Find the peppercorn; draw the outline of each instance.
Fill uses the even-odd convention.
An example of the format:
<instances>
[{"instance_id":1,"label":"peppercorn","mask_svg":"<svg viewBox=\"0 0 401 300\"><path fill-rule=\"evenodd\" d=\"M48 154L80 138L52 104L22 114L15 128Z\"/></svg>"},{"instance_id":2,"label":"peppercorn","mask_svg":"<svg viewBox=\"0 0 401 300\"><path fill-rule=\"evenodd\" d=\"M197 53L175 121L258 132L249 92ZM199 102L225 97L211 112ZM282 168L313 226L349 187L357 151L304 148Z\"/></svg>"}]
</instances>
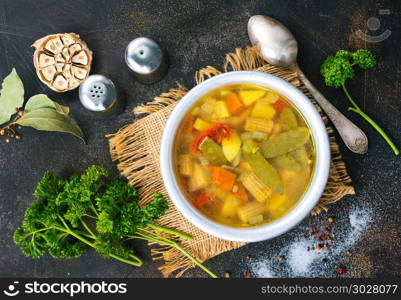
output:
<instances>
[{"instance_id":1,"label":"peppercorn","mask_svg":"<svg viewBox=\"0 0 401 300\"><path fill-rule=\"evenodd\" d=\"M338 269L338 273L341 275L345 274L346 272L346 268L344 267L342 267Z\"/></svg>"},{"instance_id":2,"label":"peppercorn","mask_svg":"<svg viewBox=\"0 0 401 300\"><path fill-rule=\"evenodd\" d=\"M322 261L324 263L328 262L328 259L327 258L323 258Z\"/></svg>"}]
</instances>

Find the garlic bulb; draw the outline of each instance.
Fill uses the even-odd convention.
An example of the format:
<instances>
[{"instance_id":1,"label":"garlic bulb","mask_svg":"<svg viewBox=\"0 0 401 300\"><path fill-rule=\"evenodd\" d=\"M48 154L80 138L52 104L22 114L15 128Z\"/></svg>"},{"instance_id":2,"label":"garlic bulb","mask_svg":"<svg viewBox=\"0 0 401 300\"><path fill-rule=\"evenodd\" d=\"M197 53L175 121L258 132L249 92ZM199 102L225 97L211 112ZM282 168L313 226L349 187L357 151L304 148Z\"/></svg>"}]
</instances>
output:
<instances>
[{"instance_id":1,"label":"garlic bulb","mask_svg":"<svg viewBox=\"0 0 401 300\"><path fill-rule=\"evenodd\" d=\"M63 92L74 89L79 86L82 81L89 75L92 59L92 53L88 48L85 42L81 41L78 34L72 33L65 33L63 34L55 34L46 36L34 42L32 46L36 48L34 55L34 63L38 77L51 89L58 92Z\"/></svg>"}]
</instances>

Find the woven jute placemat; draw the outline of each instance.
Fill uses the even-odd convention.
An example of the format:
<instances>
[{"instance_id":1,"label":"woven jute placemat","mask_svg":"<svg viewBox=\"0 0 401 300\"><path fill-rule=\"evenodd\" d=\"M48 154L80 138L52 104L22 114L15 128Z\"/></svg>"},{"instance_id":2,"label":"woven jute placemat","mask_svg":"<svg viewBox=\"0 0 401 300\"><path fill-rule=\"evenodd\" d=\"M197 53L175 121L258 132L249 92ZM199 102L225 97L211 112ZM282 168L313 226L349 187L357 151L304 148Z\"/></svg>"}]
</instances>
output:
<instances>
[{"instance_id":1,"label":"woven jute placemat","mask_svg":"<svg viewBox=\"0 0 401 300\"><path fill-rule=\"evenodd\" d=\"M122 175L126 177L129 183L137 187L141 197L141 204L146 204L151 201L155 192L161 192L167 196L159 168L159 153L161 136L166 122L175 105L188 91L184 86L178 84L177 87L134 109L134 114L145 116L120 129L117 133L108 135L111 155L112 159L118 162L118 168ZM250 47L246 49L236 49L236 53L230 53L226 55L223 72L242 70L253 70L273 74L286 80L301 90L315 105L320 113L326 125L330 140L332 158L329 179L327 185L318 205L312 210L312 215L318 214L322 211L327 209L328 205L338 201L346 195L355 193L345 166L340 154L339 147L333 134L333 130L328 124L328 120L307 90L298 79L296 74L288 69L270 65L263 60L256 48ZM196 228L184 218L169 199L169 211L160 219L159 224L185 233L194 237L193 241L180 241L182 246L201 261L203 261L227 251L243 246L244 243L225 241L211 236ZM162 258L164 262L160 269L165 277L172 275L179 277L188 269L195 266L193 262L188 259L174 248L152 246L152 257L157 260ZM198 71L195 76L197 85L210 77L223 73L214 67L209 66Z\"/></svg>"}]
</instances>

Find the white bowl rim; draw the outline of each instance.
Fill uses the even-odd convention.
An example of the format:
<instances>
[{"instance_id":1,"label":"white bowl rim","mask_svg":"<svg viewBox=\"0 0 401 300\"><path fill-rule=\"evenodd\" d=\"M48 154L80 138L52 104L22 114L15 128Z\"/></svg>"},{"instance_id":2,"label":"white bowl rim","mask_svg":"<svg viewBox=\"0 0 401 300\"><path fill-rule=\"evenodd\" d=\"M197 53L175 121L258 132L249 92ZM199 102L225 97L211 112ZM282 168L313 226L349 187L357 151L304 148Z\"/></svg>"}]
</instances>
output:
<instances>
[{"instance_id":1,"label":"white bowl rim","mask_svg":"<svg viewBox=\"0 0 401 300\"><path fill-rule=\"evenodd\" d=\"M168 193L173 203L186 219L201 230L216 237L229 241L246 242L255 242L270 239L286 232L302 221L316 205L326 185L329 173L330 163L330 149L327 131L319 113L309 99L298 89L286 81L274 75L253 71L232 71L211 78L199 84L189 91L178 103L169 117L163 132L160 151L160 165L163 180ZM231 227L215 222L204 215L191 205L182 192L176 180L173 162L173 153L176 131L186 112L204 95L220 87L227 86L235 84L247 84L263 86L274 90L281 94L297 107L303 116L312 132L312 137L315 148L316 159L313 175L308 188L294 207L282 217L272 222L258 226L246 228Z\"/></svg>"}]
</instances>

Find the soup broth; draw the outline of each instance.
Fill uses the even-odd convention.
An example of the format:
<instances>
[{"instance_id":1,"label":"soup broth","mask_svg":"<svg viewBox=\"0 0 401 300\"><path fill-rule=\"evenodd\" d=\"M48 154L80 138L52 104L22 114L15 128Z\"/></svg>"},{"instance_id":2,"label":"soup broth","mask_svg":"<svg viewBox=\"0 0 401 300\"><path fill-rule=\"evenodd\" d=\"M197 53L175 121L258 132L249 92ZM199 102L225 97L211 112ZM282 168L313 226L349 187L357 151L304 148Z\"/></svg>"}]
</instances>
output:
<instances>
[{"instance_id":1,"label":"soup broth","mask_svg":"<svg viewBox=\"0 0 401 300\"><path fill-rule=\"evenodd\" d=\"M229 226L240 227L255 226L276 220L288 212L302 196L308 186L314 166L314 148L310 135L310 131L302 116L290 102L275 91L262 87L251 85L232 85L217 89L207 94L197 101L181 121L175 140L174 162L176 176L184 194L194 207L212 220Z\"/></svg>"}]
</instances>

